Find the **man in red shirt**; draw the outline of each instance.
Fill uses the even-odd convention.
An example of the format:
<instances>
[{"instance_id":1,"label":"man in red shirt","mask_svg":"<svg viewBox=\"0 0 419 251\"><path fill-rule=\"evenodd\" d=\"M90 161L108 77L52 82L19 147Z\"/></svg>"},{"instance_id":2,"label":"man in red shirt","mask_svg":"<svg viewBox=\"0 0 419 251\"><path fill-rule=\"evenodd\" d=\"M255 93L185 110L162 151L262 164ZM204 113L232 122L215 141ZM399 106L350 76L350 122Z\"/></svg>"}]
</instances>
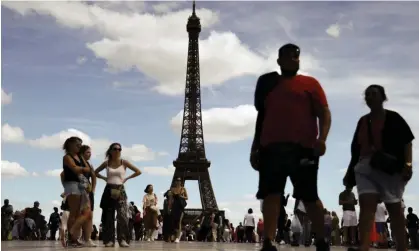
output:
<instances>
[{"instance_id":1,"label":"man in red shirt","mask_svg":"<svg viewBox=\"0 0 419 251\"><path fill-rule=\"evenodd\" d=\"M259 171L259 187L257 198L263 200L263 216L265 224L265 239L262 251L277 251L271 242L275 236L277 218L279 214L281 197L284 193L287 177L290 177L294 187L293 197L303 201L317 237L316 245L318 251L326 251L331 249L324 239L324 225L323 208L317 192L317 178L319 157L324 155L326 150L326 140L329 132L331 121L331 116L326 97L321 85L314 77L298 75L300 48L293 44L286 44L279 49L278 64L281 69L281 76L275 72L263 75L259 78L255 93L255 106L258 111L255 136L252 146L250 159L253 168Z\"/></svg>"}]
</instances>

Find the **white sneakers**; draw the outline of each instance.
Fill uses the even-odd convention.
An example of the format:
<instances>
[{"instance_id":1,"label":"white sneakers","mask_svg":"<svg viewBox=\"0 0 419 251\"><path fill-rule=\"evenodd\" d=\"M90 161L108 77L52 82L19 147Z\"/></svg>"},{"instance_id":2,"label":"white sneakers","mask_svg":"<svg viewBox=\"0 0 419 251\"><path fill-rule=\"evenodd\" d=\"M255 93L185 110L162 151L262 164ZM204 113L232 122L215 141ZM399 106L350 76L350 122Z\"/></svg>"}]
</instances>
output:
<instances>
[{"instance_id":1,"label":"white sneakers","mask_svg":"<svg viewBox=\"0 0 419 251\"><path fill-rule=\"evenodd\" d=\"M114 247L115 246L113 242L108 242L110 243L105 244L105 247Z\"/></svg>"},{"instance_id":2,"label":"white sneakers","mask_svg":"<svg viewBox=\"0 0 419 251\"><path fill-rule=\"evenodd\" d=\"M180 241L179 238L176 238L174 242L177 243L181 242Z\"/></svg>"},{"instance_id":3,"label":"white sneakers","mask_svg":"<svg viewBox=\"0 0 419 251\"><path fill-rule=\"evenodd\" d=\"M130 245L124 240L122 240L119 245L121 247L129 247Z\"/></svg>"},{"instance_id":4,"label":"white sneakers","mask_svg":"<svg viewBox=\"0 0 419 251\"><path fill-rule=\"evenodd\" d=\"M89 247L97 247L97 245L90 239L84 243L84 246Z\"/></svg>"},{"instance_id":5,"label":"white sneakers","mask_svg":"<svg viewBox=\"0 0 419 251\"><path fill-rule=\"evenodd\" d=\"M122 240L119 244L120 247L130 247L130 245L124 240ZM112 242L108 243L104 246L107 247L113 247L116 245Z\"/></svg>"}]
</instances>

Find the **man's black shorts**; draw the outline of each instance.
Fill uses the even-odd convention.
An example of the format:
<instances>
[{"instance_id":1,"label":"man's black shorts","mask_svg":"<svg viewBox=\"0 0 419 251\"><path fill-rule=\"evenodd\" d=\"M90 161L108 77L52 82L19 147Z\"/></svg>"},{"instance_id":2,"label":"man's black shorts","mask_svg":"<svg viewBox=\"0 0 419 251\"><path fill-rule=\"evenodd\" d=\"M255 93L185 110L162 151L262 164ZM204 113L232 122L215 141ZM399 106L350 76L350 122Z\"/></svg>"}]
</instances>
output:
<instances>
[{"instance_id":1,"label":"man's black shorts","mask_svg":"<svg viewBox=\"0 0 419 251\"><path fill-rule=\"evenodd\" d=\"M309 202L313 202L319 199L317 189L317 184L319 157L313 155L313 149L308 149L292 143L279 143L277 144L272 144L264 148L260 151L259 162L259 189L256 195L258 199L263 199L267 196L273 194L283 195L287 179L289 176L294 187L293 198Z\"/></svg>"}]
</instances>

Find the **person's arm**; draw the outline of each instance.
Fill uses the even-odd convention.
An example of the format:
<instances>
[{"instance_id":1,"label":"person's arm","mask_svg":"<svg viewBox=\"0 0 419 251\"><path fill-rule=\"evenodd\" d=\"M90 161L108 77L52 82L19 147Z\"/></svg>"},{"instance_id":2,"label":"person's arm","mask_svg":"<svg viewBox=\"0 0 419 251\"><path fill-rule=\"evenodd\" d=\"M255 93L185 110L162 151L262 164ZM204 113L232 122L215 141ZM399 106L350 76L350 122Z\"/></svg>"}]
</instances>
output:
<instances>
[{"instance_id":1,"label":"person's arm","mask_svg":"<svg viewBox=\"0 0 419 251\"><path fill-rule=\"evenodd\" d=\"M95 193L96 186L97 182L97 178L95 172L93 168L91 168L91 172L92 186L92 192Z\"/></svg>"},{"instance_id":2,"label":"person's arm","mask_svg":"<svg viewBox=\"0 0 419 251\"><path fill-rule=\"evenodd\" d=\"M343 181L344 185L352 187L356 185L354 168L357 163L358 163L360 156L360 146L358 142L358 134L364 117L361 117L358 122L354 133L353 138L351 145L351 159L349 164L345 175Z\"/></svg>"},{"instance_id":3,"label":"person's arm","mask_svg":"<svg viewBox=\"0 0 419 251\"><path fill-rule=\"evenodd\" d=\"M405 163L407 163L411 164L412 162L412 142L411 142L406 145L405 146L404 152L405 158Z\"/></svg>"},{"instance_id":4,"label":"person's arm","mask_svg":"<svg viewBox=\"0 0 419 251\"><path fill-rule=\"evenodd\" d=\"M63 170L60 174L61 185L62 184L64 187L64 181L65 175L64 177L64 172Z\"/></svg>"},{"instance_id":5,"label":"person's arm","mask_svg":"<svg viewBox=\"0 0 419 251\"><path fill-rule=\"evenodd\" d=\"M347 204L347 202L343 200L343 197L342 192L339 196L339 205Z\"/></svg>"},{"instance_id":6,"label":"person's arm","mask_svg":"<svg viewBox=\"0 0 419 251\"><path fill-rule=\"evenodd\" d=\"M251 148L251 153L254 153L258 151L260 147L260 136L261 134L264 117L264 101L260 99L262 99L264 95L262 95L263 91L264 83L266 84L266 75L263 75L258 78L255 90L254 97L254 105L257 112L257 116L256 120L255 131L253 140Z\"/></svg>"},{"instance_id":7,"label":"person's arm","mask_svg":"<svg viewBox=\"0 0 419 251\"><path fill-rule=\"evenodd\" d=\"M352 191L353 201L353 205L357 205L358 204L358 200L356 198L354 193Z\"/></svg>"},{"instance_id":8,"label":"person's arm","mask_svg":"<svg viewBox=\"0 0 419 251\"><path fill-rule=\"evenodd\" d=\"M98 168L96 168L95 172L95 176L98 178L103 180L106 181L107 179L106 177L100 174L100 172L104 170L105 169L107 165L107 161L103 162Z\"/></svg>"},{"instance_id":9,"label":"person's arm","mask_svg":"<svg viewBox=\"0 0 419 251\"><path fill-rule=\"evenodd\" d=\"M143 212L145 212L145 210L147 203L147 195L148 194L144 195L143 200Z\"/></svg>"},{"instance_id":10,"label":"person's arm","mask_svg":"<svg viewBox=\"0 0 419 251\"><path fill-rule=\"evenodd\" d=\"M122 160L123 165L127 167L129 169L134 172L134 173L129 176L125 178L124 182L125 182L130 179L134 178L140 175L141 175L141 171L135 166L130 163L130 162L126 160Z\"/></svg>"},{"instance_id":11,"label":"person's arm","mask_svg":"<svg viewBox=\"0 0 419 251\"><path fill-rule=\"evenodd\" d=\"M325 93L319 82L313 78L313 89L312 93L314 100L313 105L314 111L319 121L319 134L318 139L321 141L326 142L330 130L331 124L331 113L330 111Z\"/></svg>"},{"instance_id":12,"label":"person's arm","mask_svg":"<svg viewBox=\"0 0 419 251\"><path fill-rule=\"evenodd\" d=\"M188 200L188 194L186 188L183 187L183 196L181 196L184 200Z\"/></svg>"},{"instance_id":13,"label":"person's arm","mask_svg":"<svg viewBox=\"0 0 419 251\"><path fill-rule=\"evenodd\" d=\"M287 196L285 198L283 205L285 208L287 206L288 200L290 196L290 194L287 194Z\"/></svg>"},{"instance_id":14,"label":"person's arm","mask_svg":"<svg viewBox=\"0 0 419 251\"><path fill-rule=\"evenodd\" d=\"M81 167L76 165L73 159L68 155L66 155L63 160L64 164L65 165L69 167L75 174L81 174L88 168L84 167Z\"/></svg>"}]
</instances>

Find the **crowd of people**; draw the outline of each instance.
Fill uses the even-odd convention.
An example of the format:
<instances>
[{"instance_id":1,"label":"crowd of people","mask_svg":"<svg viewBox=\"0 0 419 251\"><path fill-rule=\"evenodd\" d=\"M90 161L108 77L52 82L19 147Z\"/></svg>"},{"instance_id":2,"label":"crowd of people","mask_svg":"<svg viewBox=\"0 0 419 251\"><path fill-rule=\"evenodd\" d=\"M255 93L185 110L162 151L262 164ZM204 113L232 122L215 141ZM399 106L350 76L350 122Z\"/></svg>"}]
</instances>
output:
<instances>
[{"instance_id":1,"label":"crowd of people","mask_svg":"<svg viewBox=\"0 0 419 251\"><path fill-rule=\"evenodd\" d=\"M300 66L300 47L294 44L286 44L279 49L277 62L281 73L273 72L261 75L257 81L254 99L257 115L254 138L250 152L250 163L259 175L259 187L256 198L263 200L262 209L265 227L262 251L277 251L277 247L272 244L276 231L276 219L284 214L281 205L287 178L290 178L294 188L293 198L303 201L312 230L316 237L315 243L317 251L330 251L328 236L331 228L325 226L325 222L330 224L330 217L324 217L324 206L319 196L317 187L319 161L326 151L326 143L331 126L332 116L325 93L320 83L313 77L298 74ZM414 136L407 122L399 113L383 108L388 96L383 86L373 83L364 90L364 99L370 111L361 117L355 125L355 131L351 145L351 159L343 180L343 185L350 189L356 186L359 196L360 215L357 230L359 245L348 247L348 251L368 251L370 247L370 237L377 205L383 201L391 219L391 227L397 251L407 251L405 218L402 207L402 200L405 187L412 177L412 144ZM340 204L346 205L354 199L346 196L340 200ZM348 211L345 215L355 214Z\"/></svg>"},{"instance_id":2,"label":"crowd of people","mask_svg":"<svg viewBox=\"0 0 419 251\"><path fill-rule=\"evenodd\" d=\"M63 170L61 177L63 188L63 216L60 220L63 246L96 246L92 239L92 215L96 178L102 179L107 183L99 203L102 210L100 237L106 247L113 247L117 241L121 247L128 247L134 233L139 233L137 239L154 240L160 225L162 229L160 236L163 240L177 242L183 239L203 241L263 242L262 251L277 251L275 241L298 245L315 245L317 251L329 251L331 245L347 245L349 251L368 251L372 243L376 247L387 246L390 237L398 251L406 251L409 239L413 248L418 248L417 234L418 220L410 208L407 217L407 230L402 200L405 187L412 177L412 144L414 137L410 127L399 113L383 108L387 95L383 86L373 84L364 89L365 101L370 111L355 124L355 131L351 145L351 159L342 183L347 188L339 195L339 203L343 209L341 229L336 212L328 212L320 199L317 187L319 160L326 152L326 143L331 125L331 114L324 90L315 78L298 74L300 59L300 48L293 44L286 44L279 49L277 62L282 73L273 72L259 76L255 93L255 107L258 112L250 157L251 166L259 173L259 185L256 197L262 201L263 227L257 225L250 209L243 222L235 230L228 220L224 219L214 210L207 209L195 223L182 226L184 211L189 197L180 177L176 179L165 194L164 208L159 221L158 199L151 184L146 187L143 202L141 225L145 228L133 231L139 210L128 203L124 183L142 174L140 170L128 161L121 158L122 146L118 143L111 144L106 153L106 160L95 171L89 162L91 151L90 147L83 144L79 137L69 137L64 144ZM288 176L294 187L293 196L296 200L296 207L292 220L287 218L285 208L288 198L283 195ZM23 212L24 222L28 225L39 222L45 225L45 221L40 217L41 211L36 206ZM351 191L355 186L358 191L359 199ZM355 209L359 201L359 222ZM383 211L387 212L391 221L382 216ZM127 177L126 170L131 169L132 174ZM379 216L374 225L374 217L378 212ZM102 170L106 172L106 176L101 175ZM386 225L389 221L391 232ZM68 230L68 242L65 236Z\"/></svg>"},{"instance_id":3,"label":"crowd of people","mask_svg":"<svg viewBox=\"0 0 419 251\"><path fill-rule=\"evenodd\" d=\"M157 227L147 231L150 218L143 217L148 213L143 214L133 202L128 203L128 233L127 242L134 241L164 241L168 242L191 241L238 243L263 243L264 235L264 222L262 218L257 219L250 207L242 222L235 227L228 219L224 219L213 210L204 211L204 213L188 223L182 222L178 229L173 227L167 205L171 190L165 194L165 207L157 217ZM56 206L47 223L39 206L39 202L35 202L33 207L20 211L13 212L13 207L6 198L2 207L2 240L65 240L65 224L68 219L68 212L64 201L61 207L62 213ZM339 199L343 212L342 220L339 218L336 212L324 209L325 235L327 242L332 246L342 246L359 245L358 216L355 211L357 200L349 188L340 194ZM289 216L285 213L283 217L278 218L275 238L275 242L281 245L288 245L296 247L303 245L308 247L314 244L315 236L303 202L296 201L293 213ZM375 221L370 238L371 247L388 249L395 247L394 237L388 226L391 221L383 202L377 205ZM419 219L410 206L406 218L406 235L412 249L419 249ZM94 225L89 240L107 241L102 222L98 228ZM150 192L150 185L145 189ZM289 195L282 199L288 200Z\"/></svg>"}]
</instances>

